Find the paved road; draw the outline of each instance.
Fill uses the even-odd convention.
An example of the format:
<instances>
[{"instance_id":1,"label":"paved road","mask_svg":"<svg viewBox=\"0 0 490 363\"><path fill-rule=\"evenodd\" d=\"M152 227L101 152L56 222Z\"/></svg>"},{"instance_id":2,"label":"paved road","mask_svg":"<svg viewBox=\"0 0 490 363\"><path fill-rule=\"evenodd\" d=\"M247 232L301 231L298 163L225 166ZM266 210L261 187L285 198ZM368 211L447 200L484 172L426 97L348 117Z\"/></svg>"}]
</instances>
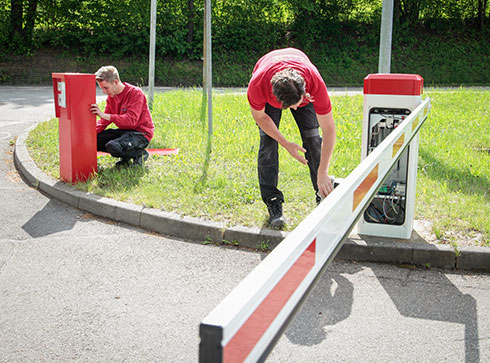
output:
<instances>
[{"instance_id":1,"label":"paved road","mask_svg":"<svg viewBox=\"0 0 490 363\"><path fill-rule=\"evenodd\" d=\"M263 259L264 255L242 250L209 246L169 238L98 218L49 199L24 183L13 166L11 140L32 124L54 115L50 87L0 87L0 302L0 362L193 362L197 361L198 325L205 315ZM320 281L267 360L275 362L490 362L490 275L486 274L410 269L387 265L350 263L335 261Z\"/></svg>"}]
</instances>

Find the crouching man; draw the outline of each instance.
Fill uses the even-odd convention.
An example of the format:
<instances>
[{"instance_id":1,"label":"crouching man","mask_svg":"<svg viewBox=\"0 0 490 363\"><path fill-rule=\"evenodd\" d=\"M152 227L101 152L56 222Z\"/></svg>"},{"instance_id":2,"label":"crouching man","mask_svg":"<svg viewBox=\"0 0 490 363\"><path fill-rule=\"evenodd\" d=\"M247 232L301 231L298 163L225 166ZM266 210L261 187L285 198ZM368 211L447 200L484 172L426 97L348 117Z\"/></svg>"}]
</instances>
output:
<instances>
[{"instance_id":1,"label":"crouching man","mask_svg":"<svg viewBox=\"0 0 490 363\"><path fill-rule=\"evenodd\" d=\"M100 117L96 124L97 138L97 151L107 152L121 159L116 163L116 167L125 167L133 165L140 166L147 160L149 154L145 149L153 137L154 126L148 106L146 97L141 89L125 82L121 82L117 69L112 66L103 66L95 73L97 83L104 93L108 96L104 113L96 103L91 105L90 111ZM106 129L112 123L116 125L118 129Z\"/></svg>"}]
</instances>

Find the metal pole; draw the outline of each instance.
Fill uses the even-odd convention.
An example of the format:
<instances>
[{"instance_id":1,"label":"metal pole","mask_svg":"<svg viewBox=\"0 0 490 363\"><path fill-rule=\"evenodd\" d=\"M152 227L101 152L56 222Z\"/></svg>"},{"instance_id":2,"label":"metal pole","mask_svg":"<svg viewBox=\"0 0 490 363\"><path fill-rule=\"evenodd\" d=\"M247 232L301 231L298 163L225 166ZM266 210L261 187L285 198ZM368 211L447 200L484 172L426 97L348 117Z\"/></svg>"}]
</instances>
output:
<instances>
[{"instance_id":1,"label":"metal pole","mask_svg":"<svg viewBox=\"0 0 490 363\"><path fill-rule=\"evenodd\" d=\"M148 104L151 111L153 107L154 91L155 66L155 49L156 27L156 18L157 0L151 0L151 8L150 31L150 39L149 62L149 87Z\"/></svg>"},{"instance_id":2,"label":"metal pole","mask_svg":"<svg viewBox=\"0 0 490 363\"><path fill-rule=\"evenodd\" d=\"M203 167L203 173L201 177L201 186L206 183L212 148L212 89L212 68L211 35L211 0L205 0L204 13L203 52L203 90L202 95L201 118L204 129L204 125L206 102L207 97L207 106L208 130L206 152Z\"/></svg>"},{"instance_id":3,"label":"metal pole","mask_svg":"<svg viewBox=\"0 0 490 363\"><path fill-rule=\"evenodd\" d=\"M383 0L382 13L380 36L379 60L378 69L378 73L390 73L391 67L391 56L392 38L393 16L393 0Z\"/></svg>"},{"instance_id":4,"label":"metal pole","mask_svg":"<svg viewBox=\"0 0 490 363\"><path fill-rule=\"evenodd\" d=\"M211 0L206 0L205 7L205 71L205 85L207 93L208 111L208 134L211 138L213 126L212 125L212 58L211 23Z\"/></svg>"}]
</instances>

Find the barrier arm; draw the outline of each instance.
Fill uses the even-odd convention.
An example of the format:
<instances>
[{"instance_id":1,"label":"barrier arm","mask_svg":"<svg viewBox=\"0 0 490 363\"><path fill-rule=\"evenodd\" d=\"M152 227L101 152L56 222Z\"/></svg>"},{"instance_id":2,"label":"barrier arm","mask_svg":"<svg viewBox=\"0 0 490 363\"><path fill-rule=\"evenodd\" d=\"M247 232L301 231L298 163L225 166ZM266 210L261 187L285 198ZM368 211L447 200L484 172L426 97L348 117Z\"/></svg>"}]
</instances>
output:
<instances>
[{"instance_id":1,"label":"barrier arm","mask_svg":"<svg viewBox=\"0 0 490 363\"><path fill-rule=\"evenodd\" d=\"M200 324L199 361L217 363L264 361L307 296L342 246L358 219L367 207L394 165L427 118L430 107L430 98L426 99L360 163L347 178L284 239Z\"/></svg>"}]
</instances>

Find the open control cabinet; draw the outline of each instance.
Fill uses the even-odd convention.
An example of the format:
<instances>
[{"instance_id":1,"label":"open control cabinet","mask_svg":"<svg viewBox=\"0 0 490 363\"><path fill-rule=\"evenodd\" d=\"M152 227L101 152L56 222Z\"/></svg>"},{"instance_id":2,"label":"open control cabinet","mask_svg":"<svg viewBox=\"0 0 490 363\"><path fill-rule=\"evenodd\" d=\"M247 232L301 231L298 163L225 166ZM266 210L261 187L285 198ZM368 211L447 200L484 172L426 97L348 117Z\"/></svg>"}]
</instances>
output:
<instances>
[{"instance_id":1,"label":"open control cabinet","mask_svg":"<svg viewBox=\"0 0 490 363\"><path fill-rule=\"evenodd\" d=\"M373 200L364 213L364 220L369 223L400 225L404 224L406 212L406 198L408 167L409 153L409 146L402 154L384 181ZM367 154L373 151L411 112L409 109L376 107L370 109L369 113L368 146Z\"/></svg>"}]
</instances>

